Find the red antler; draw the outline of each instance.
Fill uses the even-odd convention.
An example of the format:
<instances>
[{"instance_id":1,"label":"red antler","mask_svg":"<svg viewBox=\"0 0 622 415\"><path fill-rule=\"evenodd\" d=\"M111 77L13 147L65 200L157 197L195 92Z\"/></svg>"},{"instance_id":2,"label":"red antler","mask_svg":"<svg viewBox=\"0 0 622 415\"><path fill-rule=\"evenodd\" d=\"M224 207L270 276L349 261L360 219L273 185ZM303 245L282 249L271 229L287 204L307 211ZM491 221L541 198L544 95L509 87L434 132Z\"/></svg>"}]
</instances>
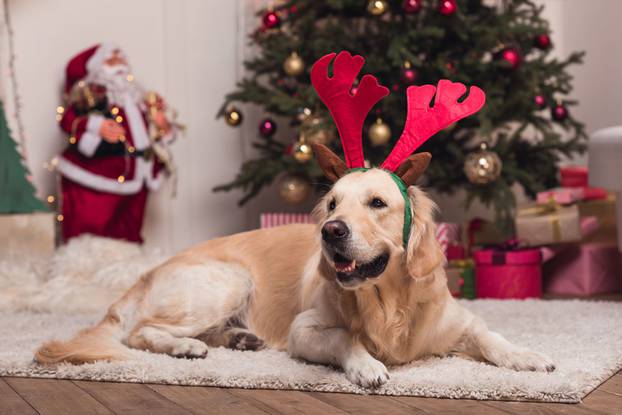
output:
<instances>
[{"instance_id":1,"label":"red antler","mask_svg":"<svg viewBox=\"0 0 622 415\"><path fill-rule=\"evenodd\" d=\"M380 167L394 172L401 163L434 134L461 119L469 116L480 110L485 102L485 94L479 87L472 86L467 97L462 103L456 102L466 91L466 87L460 83L454 83L448 80L440 80L436 88L432 85L412 86L407 89L408 113L403 133L388 157ZM433 107L428 106L436 91L436 97Z\"/></svg>"},{"instance_id":2,"label":"red antler","mask_svg":"<svg viewBox=\"0 0 622 415\"><path fill-rule=\"evenodd\" d=\"M387 88L378 84L377 80L374 76L368 75L363 76L354 95L350 93L351 88L355 79L365 62L364 58L358 55L352 56L349 52L341 51L334 61L332 78L328 78L328 66L335 56L335 53L328 54L316 61L311 70L311 81L317 93L329 110L337 126L346 158L346 163L349 168L364 167L364 159L362 145L362 134L363 124L366 116L374 105L389 92Z\"/></svg>"}]
</instances>

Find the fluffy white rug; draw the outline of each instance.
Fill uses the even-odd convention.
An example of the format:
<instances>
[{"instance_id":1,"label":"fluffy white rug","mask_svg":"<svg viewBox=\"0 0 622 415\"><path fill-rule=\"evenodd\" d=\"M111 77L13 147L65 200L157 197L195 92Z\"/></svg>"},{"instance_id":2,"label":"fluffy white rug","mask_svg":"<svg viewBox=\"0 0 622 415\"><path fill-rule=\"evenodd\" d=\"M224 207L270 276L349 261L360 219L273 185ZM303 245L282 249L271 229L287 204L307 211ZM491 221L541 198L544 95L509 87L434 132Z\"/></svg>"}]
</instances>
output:
<instances>
[{"instance_id":1,"label":"fluffy white rug","mask_svg":"<svg viewBox=\"0 0 622 415\"><path fill-rule=\"evenodd\" d=\"M284 353L272 350L244 352L218 348L211 349L204 360L184 360L133 350L133 359L125 362L107 362L78 366L64 364L54 368L45 368L32 363L32 350L45 339L69 337L78 330L96 321L110 301L121 293L140 273L163 259L161 255L144 253L136 246L92 238L84 238L61 250L52 261L47 275L40 275L26 266L0 264L0 309L4 310L0 324L0 375L25 376L214 386L370 393L351 384L340 371L291 359ZM550 355L556 360L557 370L552 373L517 372L459 358L433 358L390 369L391 379L384 387L372 392L380 394L424 396L430 397L577 402L622 367L622 304L610 302L560 301L477 301L463 301L465 306L485 318L490 327L500 332L512 341Z\"/></svg>"}]
</instances>

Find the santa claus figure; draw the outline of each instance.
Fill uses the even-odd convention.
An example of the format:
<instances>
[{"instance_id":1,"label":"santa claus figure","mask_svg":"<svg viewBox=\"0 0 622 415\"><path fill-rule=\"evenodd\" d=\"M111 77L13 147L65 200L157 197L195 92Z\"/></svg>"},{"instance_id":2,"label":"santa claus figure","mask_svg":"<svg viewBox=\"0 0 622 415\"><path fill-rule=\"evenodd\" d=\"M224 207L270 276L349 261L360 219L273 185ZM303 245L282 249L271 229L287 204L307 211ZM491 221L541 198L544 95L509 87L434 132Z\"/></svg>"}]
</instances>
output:
<instances>
[{"instance_id":1,"label":"santa claus figure","mask_svg":"<svg viewBox=\"0 0 622 415\"><path fill-rule=\"evenodd\" d=\"M163 100L155 94L145 94L134 81L125 55L117 46L110 44L100 44L78 54L67 64L65 89L66 105L60 117L60 125L68 138L68 147L59 159L58 170L61 175L62 198L63 236L65 240L86 233L142 243L141 231L148 192L159 187L166 172L174 174L174 167L167 147L177 133L176 125L168 121Z\"/></svg>"}]
</instances>

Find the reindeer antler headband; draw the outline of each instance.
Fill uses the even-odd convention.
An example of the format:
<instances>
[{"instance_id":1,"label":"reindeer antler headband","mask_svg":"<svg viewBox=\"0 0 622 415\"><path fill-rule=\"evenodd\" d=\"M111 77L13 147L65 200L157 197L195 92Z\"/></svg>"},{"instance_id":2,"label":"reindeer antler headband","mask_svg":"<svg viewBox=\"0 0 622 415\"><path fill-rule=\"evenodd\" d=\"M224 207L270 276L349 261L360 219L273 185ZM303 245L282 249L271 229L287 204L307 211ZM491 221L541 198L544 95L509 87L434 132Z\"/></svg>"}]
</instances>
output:
<instances>
[{"instance_id":1,"label":"reindeer antler headband","mask_svg":"<svg viewBox=\"0 0 622 415\"><path fill-rule=\"evenodd\" d=\"M311 70L311 80L316 92L329 110L338 129L346 160L345 164L327 147L317 144L313 146L320 165L328 178L335 181L352 169L358 170L364 167L364 158L362 144L362 131L365 118L373 106L390 92L387 88L380 85L374 76L367 74L363 76L354 94L350 92L354 81L364 64L364 58L358 55L352 56L348 51L343 51L338 54L330 53L317 60ZM462 84L442 79L436 85L410 86L407 90L407 116L404 129L398 141L387 158L379 167L389 172L400 189L406 203L404 230L404 242L407 242L410 225L410 204L406 190L409 185L413 184L429 164L431 157L429 153L410 155L436 133L454 123L479 111L485 103L485 94L479 87L472 86L467 97L461 102L457 101L468 89ZM328 78L328 67L334 57L333 76ZM429 106L434 96L434 106Z\"/></svg>"}]
</instances>

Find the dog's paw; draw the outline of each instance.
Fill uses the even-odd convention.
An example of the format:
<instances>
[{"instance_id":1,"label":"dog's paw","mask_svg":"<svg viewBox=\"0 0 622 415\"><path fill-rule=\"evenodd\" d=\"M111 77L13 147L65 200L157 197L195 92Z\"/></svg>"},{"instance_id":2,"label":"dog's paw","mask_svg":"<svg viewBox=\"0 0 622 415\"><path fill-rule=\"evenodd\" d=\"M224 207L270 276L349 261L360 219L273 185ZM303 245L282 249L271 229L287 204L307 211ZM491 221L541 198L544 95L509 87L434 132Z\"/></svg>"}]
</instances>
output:
<instances>
[{"instance_id":1,"label":"dog's paw","mask_svg":"<svg viewBox=\"0 0 622 415\"><path fill-rule=\"evenodd\" d=\"M365 388L377 388L381 386L389 380L389 374L387 369L384 364L370 356L365 356L350 360L344 369L348 380Z\"/></svg>"},{"instance_id":2,"label":"dog's paw","mask_svg":"<svg viewBox=\"0 0 622 415\"><path fill-rule=\"evenodd\" d=\"M191 338L180 338L172 349L170 355L174 357L181 358L203 358L207 356L208 350L207 345L203 342L199 340Z\"/></svg>"},{"instance_id":3,"label":"dog's paw","mask_svg":"<svg viewBox=\"0 0 622 415\"><path fill-rule=\"evenodd\" d=\"M552 360L552 359L545 355L525 348L521 348L508 353L501 357L498 365L519 371L528 371L551 372L555 370L555 365Z\"/></svg>"},{"instance_id":4,"label":"dog's paw","mask_svg":"<svg viewBox=\"0 0 622 415\"><path fill-rule=\"evenodd\" d=\"M264 348L264 342L259 338L251 332L242 331L235 334L230 338L228 347L237 350L249 350L256 351Z\"/></svg>"}]
</instances>

